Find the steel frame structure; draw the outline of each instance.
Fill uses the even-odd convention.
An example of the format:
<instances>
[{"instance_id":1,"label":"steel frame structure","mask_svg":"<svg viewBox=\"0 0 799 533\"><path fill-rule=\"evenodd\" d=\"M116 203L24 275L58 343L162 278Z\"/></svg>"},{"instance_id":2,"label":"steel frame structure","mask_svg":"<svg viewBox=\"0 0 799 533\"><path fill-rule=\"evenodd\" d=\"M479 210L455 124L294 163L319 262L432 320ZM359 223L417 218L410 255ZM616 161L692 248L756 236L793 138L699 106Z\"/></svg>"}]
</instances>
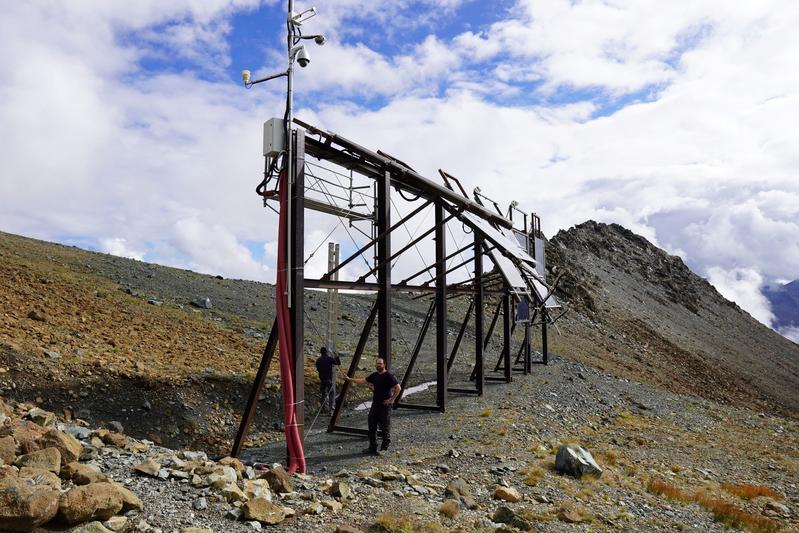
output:
<instances>
[{"instance_id":1,"label":"steel frame structure","mask_svg":"<svg viewBox=\"0 0 799 533\"><path fill-rule=\"evenodd\" d=\"M392 294L402 292L433 296L401 380L404 394L431 325L435 323L436 335L435 342L436 396L434 405L423 405L407 402L400 395L396 407L445 412L449 393L482 395L487 381L512 382L514 372L528 374L532 370L531 329L536 316L540 317L543 360L536 363L548 364L547 324L550 319L546 307L557 284L545 284L543 268L543 246L526 246L539 268L538 274L529 272L549 293L542 295L530 284L531 319L523 323L525 337L515 353L512 344L516 324L514 301L521 297L505 278L496 254L514 258L494 232L514 231L513 205L505 216L495 203L493 211L485 206L477 192L471 200L457 178L441 170L444 186L422 176L402 162L382 152L373 152L335 134L295 119L291 129L293 177L289 193L289 272L288 293L294 347L293 373L297 420L304 421L304 290L309 289L347 289L376 292L377 297L365 321L347 373L354 376L376 321L377 325L378 355L384 358L388 369L392 369ZM304 272L305 208L356 220L372 219L374 238L316 280L306 278ZM337 165L372 180L375 186L374 210L372 214L354 213L352 207L345 209L305 198L307 156ZM270 365L277 348L278 330L273 324L242 418L232 451L234 458L240 454ZM418 241L432 234L435 242L435 260L419 272L398 282L392 278L392 263ZM476 343L469 387L449 387L449 377L470 321ZM419 237L397 250L392 249L392 234L432 204L435 216L434 224ZM367 436L367 429L341 426L340 419L350 387L346 380L341 387L327 431ZM469 297L469 305L451 347L447 332L449 303L451 299ZM370 250L374 253L375 266L355 280L338 280L339 270ZM448 253L445 231L448 223L454 221L471 229L474 238L468 245ZM421 205L398 220L393 220L391 189L414 196ZM486 352L501 315L502 349L490 375L486 371ZM522 232L531 241L542 237L538 217L532 213L530 223L524 212ZM452 270L472 266L472 279L449 284L446 277ZM487 330L483 327L489 298L497 301ZM469 250L471 257L448 269L447 261ZM412 283L418 276L430 271L434 272L433 278L426 283ZM496 265L490 272L484 272L484 259L488 255ZM365 281L370 275L376 275L376 282Z\"/></svg>"}]
</instances>

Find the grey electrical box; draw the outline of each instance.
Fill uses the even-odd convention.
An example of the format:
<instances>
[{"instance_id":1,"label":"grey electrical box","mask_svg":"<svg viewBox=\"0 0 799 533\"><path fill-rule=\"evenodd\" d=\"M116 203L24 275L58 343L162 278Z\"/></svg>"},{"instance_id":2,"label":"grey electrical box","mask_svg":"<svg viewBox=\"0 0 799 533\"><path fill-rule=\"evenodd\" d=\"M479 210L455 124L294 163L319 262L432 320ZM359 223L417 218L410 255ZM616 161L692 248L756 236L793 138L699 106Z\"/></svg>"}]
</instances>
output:
<instances>
[{"instance_id":1,"label":"grey electrical box","mask_svg":"<svg viewBox=\"0 0 799 533\"><path fill-rule=\"evenodd\" d=\"M275 156L285 149L285 124L283 119L277 118L272 118L264 123L263 148L263 156Z\"/></svg>"}]
</instances>

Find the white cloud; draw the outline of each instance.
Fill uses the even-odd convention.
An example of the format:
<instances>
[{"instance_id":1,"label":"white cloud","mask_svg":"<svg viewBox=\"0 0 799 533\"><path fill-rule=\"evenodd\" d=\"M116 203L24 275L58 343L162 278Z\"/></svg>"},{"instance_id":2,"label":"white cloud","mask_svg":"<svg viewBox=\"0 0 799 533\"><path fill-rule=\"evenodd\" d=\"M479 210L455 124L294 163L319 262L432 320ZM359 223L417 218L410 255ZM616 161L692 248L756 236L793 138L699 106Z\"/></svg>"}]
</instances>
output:
<instances>
[{"instance_id":1,"label":"white cloud","mask_svg":"<svg viewBox=\"0 0 799 533\"><path fill-rule=\"evenodd\" d=\"M779 333L795 343L799 344L799 327L787 327L779 329Z\"/></svg>"},{"instance_id":2,"label":"white cloud","mask_svg":"<svg viewBox=\"0 0 799 533\"><path fill-rule=\"evenodd\" d=\"M112 238L108 238L100 239L100 251L121 257L142 260L147 252L144 251L132 249L126 239L121 237L114 237Z\"/></svg>"},{"instance_id":3,"label":"white cloud","mask_svg":"<svg viewBox=\"0 0 799 533\"><path fill-rule=\"evenodd\" d=\"M442 167L504 204L516 199L526 210L539 212L548 235L591 217L623 224L684 258L700 273L714 267L719 283L755 287L757 279L797 279L799 259L799 134L784 125L799 122L799 70L795 68L799 4L781 1L735 5L714 0L693 3L521 1L492 27L464 27L451 38L435 34L436 24L457 11L460 0L374 2L338 0L325 3L307 29L328 33L330 44L311 48L313 63L297 75L298 101L310 103L297 114L367 146L393 153L433 179ZM123 6L106 2L51 3L19 2L6 5L0 23L0 156L5 166L0 178L0 228L44 238L71 236L124 239L123 254L143 250L165 261L239 277L270 278L244 243L274 241L277 221L252 192L261 172L260 125L263 118L283 114L280 91L244 90L228 81L202 81L196 72L146 73L138 65L141 58L189 57L198 69L228 65L230 15L256 5L256 1L184 1L174 2L142 1ZM752 289L731 291L759 316L768 318ZM310 241L326 236L331 223L315 216L309 218ZM378 109L366 107L364 100L378 95L387 104ZM354 247L340 227L329 238ZM403 43L411 30L429 36ZM412 254L397 269L410 273ZM319 273L320 265L311 261L308 272ZM272 248L262 262L273 265ZM206 232L215 245L202 244Z\"/></svg>"},{"instance_id":4,"label":"white cloud","mask_svg":"<svg viewBox=\"0 0 799 533\"><path fill-rule=\"evenodd\" d=\"M763 284L763 279L756 271L749 269L739 269L727 270L717 267L707 268L708 279L724 297L735 302L756 319L765 324L770 324L774 317L768 301L761 291Z\"/></svg>"}]
</instances>

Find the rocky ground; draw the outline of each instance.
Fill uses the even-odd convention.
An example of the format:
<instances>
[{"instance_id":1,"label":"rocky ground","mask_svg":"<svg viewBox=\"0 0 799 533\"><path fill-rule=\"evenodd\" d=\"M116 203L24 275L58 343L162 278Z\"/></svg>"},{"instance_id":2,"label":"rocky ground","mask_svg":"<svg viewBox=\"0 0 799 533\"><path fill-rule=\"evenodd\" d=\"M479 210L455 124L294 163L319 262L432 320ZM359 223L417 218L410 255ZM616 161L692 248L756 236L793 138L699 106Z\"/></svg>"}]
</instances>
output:
<instances>
[{"instance_id":1,"label":"rocky ground","mask_svg":"<svg viewBox=\"0 0 799 533\"><path fill-rule=\"evenodd\" d=\"M142 503L111 518L95 513L113 531L179 531L192 527L216 531L250 531L273 527L295 531L491 531L495 529L555 531L568 530L722 531L728 528L756 531L787 531L799 528L799 425L794 421L746 410L726 408L706 400L667 393L606 374L558 356L547 366L536 366L530 376L517 375L510 385L490 385L484 398L455 398L447 414L395 411L393 450L377 458L359 455L364 441L311 428L307 440L310 473L285 477L279 469L268 468L283 454L280 447L247 450L243 464L229 458L211 462L205 453L172 450L106 430L89 430L82 421L62 421L31 405L18 405L15 412L33 420L5 419L3 431L23 443L22 423L29 435L62 430L81 441L80 463L103 475L91 482L113 481L132 492ZM580 445L592 454L602 471L599 476L576 477L555 470L555 453L564 444ZM43 530L64 530L63 512ZM78 484L62 470L65 491ZM90 530L84 521L74 531L105 531L96 524Z\"/></svg>"},{"instance_id":2,"label":"rocky ground","mask_svg":"<svg viewBox=\"0 0 799 533\"><path fill-rule=\"evenodd\" d=\"M799 451L796 417L799 348L753 321L675 259L619 227L587 223L555 237L550 244L552 272L567 269L560 297L572 310L550 330L554 354L549 366L535 365L530 376L516 375L512 384L490 385L484 398L452 397L445 414L395 410L395 450L378 458L361 457L362 439L327 433L309 397L306 422L309 475L291 477L294 491L257 480L267 472L217 460L227 453L271 323L272 286L223 279L0 234L0 392L13 407L1 430L13 437L13 426L34 407L58 414L47 428L74 433L86 451L80 462L92 465L142 500L142 510L130 509L104 528L175 531L192 526L221 531L250 530L280 518L280 527L299 531L364 530L488 530L498 527L539 530L696 529L792 530L797 528ZM283 460L276 367L262 396L244 462L257 466ZM402 370L428 304L398 295L395 316L395 368ZM582 444L603 468L602 476L578 479L554 470L555 455L562 444ZM341 351L350 351L372 302L368 296L344 297L338 326ZM306 354L314 354L320 345L319 325L325 314L323 293L306 296ZM455 381L467 378L474 339L468 333L452 376ZM365 425L365 413L352 410L368 393L360 389L347 403L346 425ZM427 382L433 375L430 357L422 357L411 383ZM465 308L454 301L449 329L453 337ZM308 358L306 390L315 390L312 357ZM12 464L28 450L15 440ZM74 483L70 475L59 471L66 494ZM107 436L109 427L126 436L123 444ZM410 398L424 404L434 388ZM271 517L261 522L243 519L248 514ZM7 476L21 478L21 469L12 465ZM67 528L63 521L47 523L49 529ZM432 333L423 354L432 353ZM496 338L487 353L499 353Z\"/></svg>"}]
</instances>

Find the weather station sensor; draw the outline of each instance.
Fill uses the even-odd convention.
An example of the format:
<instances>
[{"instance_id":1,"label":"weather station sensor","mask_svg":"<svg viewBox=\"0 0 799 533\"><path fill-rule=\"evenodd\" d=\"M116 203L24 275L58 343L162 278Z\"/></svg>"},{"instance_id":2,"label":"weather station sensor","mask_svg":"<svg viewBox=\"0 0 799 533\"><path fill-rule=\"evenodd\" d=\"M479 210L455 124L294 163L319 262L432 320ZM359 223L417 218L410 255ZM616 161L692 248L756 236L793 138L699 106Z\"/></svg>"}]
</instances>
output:
<instances>
[{"instance_id":1,"label":"weather station sensor","mask_svg":"<svg viewBox=\"0 0 799 533\"><path fill-rule=\"evenodd\" d=\"M263 155L267 157L274 157L284 150L285 144L285 123L283 119L277 118L272 118L264 123L263 146Z\"/></svg>"}]
</instances>

